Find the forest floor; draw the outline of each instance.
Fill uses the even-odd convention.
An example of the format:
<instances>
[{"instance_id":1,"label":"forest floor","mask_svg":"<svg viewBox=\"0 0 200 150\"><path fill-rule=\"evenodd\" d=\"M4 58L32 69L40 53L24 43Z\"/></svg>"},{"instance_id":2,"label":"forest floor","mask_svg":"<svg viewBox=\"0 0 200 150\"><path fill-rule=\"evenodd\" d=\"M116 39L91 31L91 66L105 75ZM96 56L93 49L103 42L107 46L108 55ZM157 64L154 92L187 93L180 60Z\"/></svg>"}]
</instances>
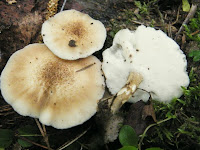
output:
<instances>
[{"instance_id":1,"label":"forest floor","mask_svg":"<svg viewBox=\"0 0 200 150\"><path fill-rule=\"evenodd\" d=\"M152 147L169 150L171 149L176 150L180 149L184 150L191 149L196 150L200 149L200 51L200 11L198 8L194 15L183 29L178 33L184 21L187 17L189 11L182 11L187 7L183 5L183 1L179 0L140 0L136 1L132 0L106 0L103 2L100 0L95 1L89 0L77 1L79 0L68 0L64 9L76 9L88 14L92 17L99 20L105 25L107 32L107 38L103 49L93 54L102 60L102 51L111 46L115 34L121 29L127 28L131 30L135 30L140 25L150 26L163 31L178 43L185 54L188 62L187 70L189 74L191 83L187 89L183 89L184 95L179 99L175 99L169 104L164 104L154 101L151 104L139 102L136 104L126 104L120 111L126 116L128 109L134 107L139 109L131 113L137 113L142 104L142 108L147 105L152 105L156 114L156 118L160 124L155 124L152 114L143 121L147 128L150 127L147 132L143 129L137 129L144 133L142 141L140 136L138 136L141 149L146 149ZM111 150L118 149L123 147L118 138L111 143L105 143L103 139L103 135L99 121L99 116L96 115L83 124L69 129L59 130L46 125L46 136L42 136L35 119L28 117L21 116L13 110L11 106L6 103L0 94L0 150L8 149L9 150L23 150L27 149L31 150L48 149L48 143L52 149L78 150L82 149L97 150ZM40 41L40 31L41 25L45 19L45 15L49 13L47 9L49 0L41 2L35 0L25 1L17 0L11 4L4 0L0 2L0 14L1 18L0 25L0 72L4 67L11 54L30 43L34 43ZM63 0L59 0L56 8L58 13L63 3ZM189 8L192 8L192 2L189 1ZM129 150L127 147L122 150ZM23 20L26 16L28 20ZM197 52L193 52L195 49Z\"/></svg>"}]
</instances>

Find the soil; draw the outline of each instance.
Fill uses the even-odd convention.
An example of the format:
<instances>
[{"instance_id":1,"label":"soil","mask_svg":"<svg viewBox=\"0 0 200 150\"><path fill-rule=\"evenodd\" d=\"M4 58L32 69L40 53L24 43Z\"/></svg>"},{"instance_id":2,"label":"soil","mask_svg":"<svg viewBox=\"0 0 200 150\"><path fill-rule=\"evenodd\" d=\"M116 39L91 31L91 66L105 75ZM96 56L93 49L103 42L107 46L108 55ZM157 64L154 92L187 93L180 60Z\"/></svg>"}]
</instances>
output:
<instances>
[{"instance_id":1,"label":"soil","mask_svg":"<svg viewBox=\"0 0 200 150\"><path fill-rule=\"evenodd\" d=\"M111 46L114 34L121 29L128 28L132 30L136 29L136 27L142 24L149 26L153 26L157 29L160 29L164 31L172 38L174 38L183 21L187 15L187 12L183 12L181 6L181 0L159 0L156 6L153 2L149 8L148 13L140 14L140 10L135 5L133 0L81 0L83 1L75 0L68 0L64 9L75 9L81 11L102 22L106 27L108 34L105 44L102 50L98 51L93 55L97 56L102 61L102 51ZM47 8L48 0L39 1L37 0L16 0L16 3L8 4L6 0L2 0L0 3L0 60L0 71L2 71L9 57L16 51L23 48L30 43L36 43L41 41L40 32L42 23L45 21L46 14L48 13ZM66 142L68 143L77 137L82 134L81 138L69 147L67 148L75 150L81 148L86 149L104 149L111 150L120 148L120 145L117 139L111 143L105 144L103 140L102 130L100 128L102 127L94 115L90 120L79 126L64 130L58 130L51 127L46 127L51 147L55 149L57 148ZM21 116L14 111L11 106L6 103L0 94L0 129L12 129L16 134L18 128L28 125L37 126L33 118ZM185 36L183 31L176 40L186 55L188 54L195 44L184 38ZM188 62L188 71L194 66L198 82L200 79L200 64L193 62L191 58L187 58ZM8 149L22 149L17 142L17 138L16 136L12 144ZM59 0L58 5L58 11L60 10L64 0ZM148 118L147 122L143 122L145 127L154 120ZM37 149L44 149L34 145L28 149L32 150ZM41 137L39 141L40 145L46 145ZM122 113L124 108L130 109L130 104L128 104L122 108ZM145 128L141 128L137 129L139 133L142 133ZM140 1L148 3L147 0ZM86 135L82 133L87 130ZM141 113L137 114L141 116Z\"/></svg>"}]
</instances>

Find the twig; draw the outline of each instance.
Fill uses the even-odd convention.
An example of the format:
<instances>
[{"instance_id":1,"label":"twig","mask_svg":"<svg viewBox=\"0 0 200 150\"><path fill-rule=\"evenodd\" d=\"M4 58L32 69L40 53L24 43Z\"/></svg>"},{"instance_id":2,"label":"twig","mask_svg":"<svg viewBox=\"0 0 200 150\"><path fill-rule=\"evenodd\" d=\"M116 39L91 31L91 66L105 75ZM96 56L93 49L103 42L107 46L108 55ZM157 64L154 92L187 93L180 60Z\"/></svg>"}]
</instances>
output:
<instances>
[{"instance_id":1,"label":"twig","mask_svg":"<svg viewBox=\"0 0 200 150\"><path fill-rule=\"evenodd\" d=\"M61 8L60 12L63 11L64 8L67 1L68 0L64 0L63 4Z\"/></svg>"},{"instance_id":2,"label":"twig","mask_svg":"<svg viewBox=\"0 0 200 150\"><path fill-rule=\"evenodd\" d=\"M83 68L76 71L76 72L80 72L87 69L96 64L97 63L92 63L94 64L91 64Z\"/></svg>"},{"instance_id":3,"label":"twig","mask_svg":"<svg viewBox=\"0 0 200 150\"><path fill-rule=\"evenodd\" d=\"M46 135L46 129L44 124L42 124L43 130L44 131L44 135Z\"/></svg>"},{"instance_id":4,"label":"twig","mask_svg":"<svg viewBox=\"0 0 200 150\"><path fill-rule=\"evenodd\" d=\"M12 110L12 107L9 105L5 105L0 107L0 112L2 112Z\"/></svg>"},{"instance_id":5,"label":"twig","mask_svg":"<svg viewBox=\"0 0 200 150\"><path fill-rule=\"evenodd\" d=\"M180 9L181 7L179 5L178 9L176 19L174 22L168 25L168 36L172 38L172 26L177 23L179 19L179 15Z\"/></svg>"},{"instance_id":6,"label":"twig","mask_svg":"<svg viewBox=\"0 0 200 150\"><path fill-rule=\"evenodd\" d=\"M192 33L191 34L192 36L198 34L200 31L200 30L198 30Z\"/></svg>"},{"instance_id":7,"label":"twig","mask_svg":"<svg viewBox=\"0 0 200 150\"><path fill-rule=\"evenodd\" d=\"M43 137L45 136L44 133L44 132L38 120L35 118L36 123Z\"/></svg>"},{"instance_id":8,"label":"twig","mask_svg":"<svg viewBox=\"0 0 200 150\"><path fill-rule=\"evenodd\" d=\"M48 139L48 135L47 137L45 125L42 124L42 127L41 125L37 119L35 118L36 123L41 133L46 144L48 148L48 150L51 150L50 145Z\"/></svg>"},{"instance_id":9,"label":"twig","mask_svg":"<svg viewBox=\"0 0 200 150\"><path fill-rule=\"evenodd\" d=\"M91 128L89 127L88 129L83 132L78 136L76 138L69 142L64 143L64 144L57 149L58 150L62 150L70 145L76 141L80 138L85 134L87 133L87 131Z\"/></svg>"},{"instance_id":10,"label":"twig","mask_svg":"<svg viewBox=\"0 0 200 150\"><path fill-rule=\"evenodd\" d=\"M22 137L18 135L19 138L32 144L43 148L46 149L47 149L49 148L45 146L34 142L26 138Z\"/></svg>"},{"instance_id":11,"label":"twig","mask_svg":"<svg viewBox=\"0 0 200 150\"><path fill-rule=\"evenodd\" d=\"M46 125L42 124L43 129L45 137L44 135L44 139L49 149L51 149L50 146L49 142L48 137L45 126Z\"/></svg>"},{"instance_id":12,"label":"twig","mask_svg":"<svg viewBox=\"0 0 200 150\"><path fill-rule=\"evenodd\" d=\"M173 25L177 23L179 19L180 10L181 6L180 7L179 5L177 14L176 19L171 25Z\"/></svg>"},{"instance_id":13,"label":"twig","mask_svg":"<svg viewBox=\"0 0 200 150\"><path fill-rule=\"evenodd\" d=\"M152 127L158 125L171 119L173 118L165 118L167 119L162 120L148 126L145 130L141 136L141 138L138 145L138 149L141 150L141 146L144 138L145 137L148 130Z\"/></svg>"},{"instance_id":14,"label":"twig","mask_svg":"<svg viewBox=\"0 0 200 150\"><path fill-rule=\"evenodd\" d=\"M175 40L176 40L181 31L182 31L184 26L188 23L191 18L193 18L194 14L195 14L197 9L197 5L196 4L192 4L191 8L187 16L181 26L179 30L176 35Z\"/></svg>"}]
</instances>

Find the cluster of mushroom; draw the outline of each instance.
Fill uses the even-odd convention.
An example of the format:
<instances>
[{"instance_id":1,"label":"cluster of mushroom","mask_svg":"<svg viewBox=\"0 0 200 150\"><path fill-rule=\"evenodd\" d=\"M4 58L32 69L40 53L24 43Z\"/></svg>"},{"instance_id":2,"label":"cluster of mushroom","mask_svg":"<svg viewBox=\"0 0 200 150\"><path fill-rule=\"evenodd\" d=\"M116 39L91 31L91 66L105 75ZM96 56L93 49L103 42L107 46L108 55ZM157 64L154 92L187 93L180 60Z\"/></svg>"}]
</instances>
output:
<instances>
[{"instance_id":1,"label":"cluster of mushroom","mask_svg":"<svg viewBox=\"0 0 200 150\"><path fill-rule=\"evenodd\" d=\"M93 19L87 15L75 10L67 10L59 13L44 22L42 26L42 36L45 44L38 44L40 43L31 44L13 54L8 61L1 75L1 91L4 98L14 109L15 111L24 116L29 116L39 118L40 122L46 125L50 125L59 129L69 128L83 123L96 113L98 101L102 98L105 90L104 78L101 69L101 62L94 56L89 56L94 52L99 50L103 47L106 37L106 30L103 24L99 21Z\"/></svg>"},{"instance_id":2,"label":"cluster of mushroom","mask_svg":"<svg viewBox=\"0 0 200 150\"><path fill-rule=\"evenodd\" d=\"M103 47L106 37L106 30L103 24L99 21L93 19L86 14L73 10L68 10L59 13L44 22L42 26L42 36L45 44L31 44L13 54L8 61L1 75L1 91L4 98L19 114L38 118L43 124L52 126L59 129L68 128L81 124L87 120L96 113L98 101L103 97L105 89L104 77L101 70L101 63L95 56L91 56L94 52L99 50ZM186 70L187 64L186 58L176 42L171 39L163 32L149 27L139 26L136 31L131 31L127 29L120 30L116 35L113 42L113 46L103 52L103 62L102 67L106 80L106 85L115 98L112 104L111 110L115 112L128 100L134 102L141 100L147 101L150 97L153 99L165 102L169 102L175 97L179 98L182 94L181 86L186 87L189 85L189 78Z\"/></svg>"}]
</instances>

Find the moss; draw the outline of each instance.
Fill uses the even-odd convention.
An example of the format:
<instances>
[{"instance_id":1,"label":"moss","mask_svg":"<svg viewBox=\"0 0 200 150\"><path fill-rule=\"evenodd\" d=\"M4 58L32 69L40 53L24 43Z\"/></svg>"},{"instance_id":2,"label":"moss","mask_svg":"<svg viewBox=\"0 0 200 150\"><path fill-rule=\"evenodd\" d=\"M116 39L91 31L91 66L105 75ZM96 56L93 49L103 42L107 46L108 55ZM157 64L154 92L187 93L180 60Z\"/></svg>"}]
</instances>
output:
<instances>
[{"instance_id":1,"label":"moss","mask_svg":"<svg viewBox=\"0 0 200 150\"><path fill-rule=\"evenodd\" d=\"M145 141L146 145L150 144L151 145L161 146L161 148L168 149L187 149L188 146L193 147L193 149L196 149L200 147L200 93L200 84L195 85L191 86L187 89L183 87L184 97L183 95L181 99L176 99L172 100L172 102L168 104L161 103L156 101L154 101L154 106L157 118L157 120L162 120L165 118L173 118L168 121L159 125L154 127L153 129L154 130L149 132ZM194 76L190 76L192 77L191 81L195 81L196 83L196 80L194 80Z\"/></svg>"},{"instance_id":2,"label":"moss","mask_svg":"<svg viewBox=\"0 0 200 150\"><path fill-rule=\"evenodd\" d=\"M194 18L191 19L189 25L185 25L185 32L188 38L188 39L193 40L199 42L200 45L200 10L198 10Z\"/></svg>"}]
</instances>

